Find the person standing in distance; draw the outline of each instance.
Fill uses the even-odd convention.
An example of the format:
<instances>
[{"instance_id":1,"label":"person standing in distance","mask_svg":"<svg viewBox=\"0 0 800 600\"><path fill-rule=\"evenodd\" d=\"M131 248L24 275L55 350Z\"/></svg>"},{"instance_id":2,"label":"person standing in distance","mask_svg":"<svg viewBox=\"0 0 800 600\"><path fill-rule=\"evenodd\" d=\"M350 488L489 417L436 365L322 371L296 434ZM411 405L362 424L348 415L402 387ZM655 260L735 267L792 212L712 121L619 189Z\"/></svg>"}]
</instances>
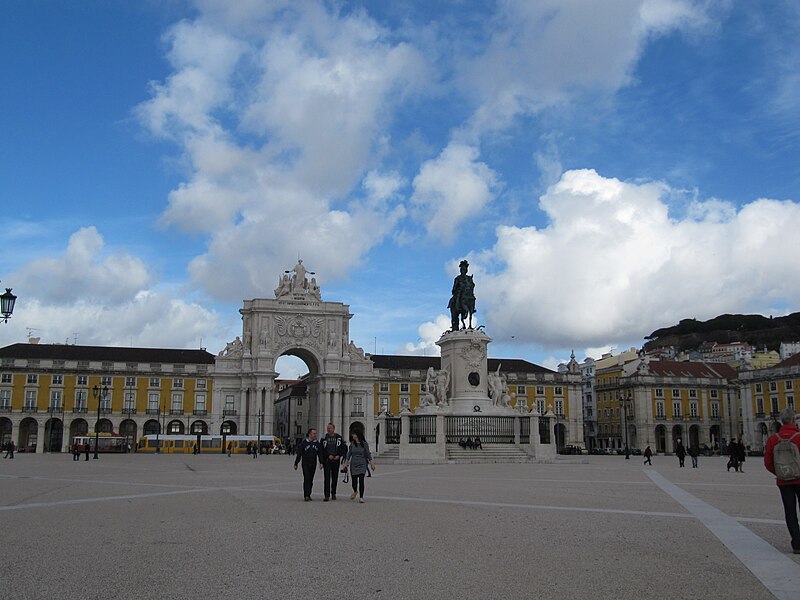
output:
<instances>
[{"instance_id":1,"label":"person standing in distance","mask_svg":"<svg viewBox=\"0 0 800 600\"><path fill-rule=\"evenodd\" d=\"M335 427L333 423L328 423L326 430L326 434L320 442L320 448L323 465L324 479L324 501L336 500L336 493L341 460L347 451L346 445L341 435L335 432Z\"/></svg>"},{"instance_id":2,"label":"person standing in distance","mask_svg":"<svg viewBox=\"0 0 800 600\"><path fill-rule=\"evenodd\" d=\"M345 466L349 468L352 481L353 492L350 497L353 501L359 494L359 502L364 503L364 480L368 465L374 472L375 466L367 441L361 438L360 432L356 431L352 431L350 436L351 438L351 443L345 459Z\"/></svg>"},{"instance_id":3,"label":"person standing in distance","mask_svg":"<svg viewBox=\"0 0 800 600\"><path fill-rule=\"evenodd\" d=\"M315 428L310 428L298 450L293 469L297 470L298 464L302 462L304 501L311 501L311 495L316 466L319 462L319 468L323 469L323 461L319 442L317 439L317 432Z\"/></svg>"}]
</instances>

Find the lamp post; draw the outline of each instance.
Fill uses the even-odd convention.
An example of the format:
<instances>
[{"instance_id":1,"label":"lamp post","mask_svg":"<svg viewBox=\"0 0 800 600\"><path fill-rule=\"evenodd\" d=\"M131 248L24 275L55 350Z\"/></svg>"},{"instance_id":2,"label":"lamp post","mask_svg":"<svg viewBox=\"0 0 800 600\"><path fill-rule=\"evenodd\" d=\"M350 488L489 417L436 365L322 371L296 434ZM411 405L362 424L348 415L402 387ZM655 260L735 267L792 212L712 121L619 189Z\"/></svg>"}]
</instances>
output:
<instances>
[{"instance_id":1,"label":"lamp post","mask_svg":"<svg viewBox=\"0 0 800 600\"><path fill-rule=\"evenodd\" d=\"M262 421L263 417L263 411L260 409L257 418L257 446L256 450L257 454L260 450L261 446L260 438Z\"/></svg>"},{"instance_id":2,"label":"lamp post","mask_svg":"<svg viewBox=\"0 0 800 600\"><path fill-rule=\"evenodd\" d=\"M161 453L160 444L160 432L162 425L162 413L163 401L160 401L158 409L157 430L156 450L155 451L157 454Z\"/></svg>"},{"instance_id":3,"label":"lamp post","mask_svg":"<svg viewBox=\"0 0 800 600\"><path fill-rule=\"evenodd\" d=\"M625 433L625 459L629 460L630 456L630 452L628 436L628 419L627 414L628 404L631 399L631 393L629 389L626 397L623 396L622 392L618 393L618 400L620 405L623 409L623 417L624 421L623 425Z\"/></svg>"},{"instance_id":4,"label":"lamp post","mask_svg":"<svg viewBox=\"0 0 800 600\"><path fill-rule=\"evenodd\" d=\"M15 303L17 296L13 294L11 288L5 288L5 292L0 297L0 313L2 316L2 320L5 324L12 314L14 309Z\"/></svg>"},{"instance_id":5,"label":"lamp post","mask_svg":"<svg viewBox=\"0 0 800 600\"><path fill-rule=\"evenodd\" d=\"M93 459L98 459L99 457L98 453L99 443L99 424L101 412L101 401L107 397L108 391L108 386L106 385L101 389L95 384L92 389L92 393L98 404L97 413L97 418L95 428L95 443Z\"/></svg>"}]
</instances>

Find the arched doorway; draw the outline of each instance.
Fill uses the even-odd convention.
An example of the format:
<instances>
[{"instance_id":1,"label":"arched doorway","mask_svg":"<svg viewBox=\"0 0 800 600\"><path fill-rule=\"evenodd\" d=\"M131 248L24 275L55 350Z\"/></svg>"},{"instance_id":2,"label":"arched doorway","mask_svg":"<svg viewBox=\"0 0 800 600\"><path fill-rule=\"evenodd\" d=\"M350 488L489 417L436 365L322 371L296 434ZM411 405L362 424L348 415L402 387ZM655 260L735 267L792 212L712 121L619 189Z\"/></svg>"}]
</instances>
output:
<instances>
[{"instance_id":1,"label":"arched doorway","mask_svg":"<svg viewBox=\"0 0 800 600\"><path fill-rule=\"evenodd\" d=\"M539 429L540 443L545 444L551 444L551 437L548 417L539 417Z\"/></svg>"},{"instance_id":2,"label":"arched doorway","mask_svg":"<svg viewBox=\"0 0 800 600\"><path fill-rule=\"evenodd\" d=\"M220 433L224 435L237 435L237 427L235 422L229 420L224 422L223 422L220 429Z\"/></svg>"},{"instance_id":3,"label":"arched doorway","mask_svg":"<svg viewBox=\"0 0 800 600\"><path fill-rule=\"evenodd\" d=\"M13 428L12 424L10 419L6 417L0 417L0 443L4 445L11 441Z\"/></svg>"},{"instance_id":4,"label":"arched doorway","mask_svg":"<svg viewBox=\"0 0 800 600\"><path fill-rule=\"evenodd\" d=\"M61 452L63 440L64 425L60 418L49 418L45 425L45 452Z\"/></svg>"},{"instance_id":5,"label":"arched doorway","mask_svg":"<svg viewBox=\"0 0 800 600\"><path fill-rule=\"evenodd\" d=\"M131 419L126 419L121 422L119 429L120 434L126 436L126 441L132 448L136 447L137 430L137 426L136 422Z\"/></svg>"},{"instance_id":6,"label":"arched doorway","mask_svg":"<svg viewBox=\"0 0 800 600\"><path fill-rule=\"evenodd\" d=\"M180 420L175 419L169 422L166 429L166 433L170 435L180 435L184 434L184 423Z\"/></svg>"},{"instance_id":7,"label":"arched doorway","mask_svg":"<svg viewBox=\"0 0 800 600\"><path fill-rule=\"evenodd\" d=\"M709 431L710 441L712 449L720 448L721 441L720 434L720 425L712 425Z\"/></svg>"},{"instance_id":8,"label":"arched doorway","mask_svg":"<svg viewBox=\"0 0 800 600\"><path fill-rule=\"evenodd\" d=\"M679 442L683 443L685 446L685 441L683 438L683 429L682 425L674 425L672 429L672 446L671 451L674 452Z\"/></svg>"},{"instance_id":9,"label":"arched doorway","mask_svg":"<svg viewBox=\"0 0 800 600\"><path fill-rule=\"evenodd\" d=\"M555 434L556 446L557 452L564 448L565 444L566 432L566 428L564 424L560 423L555 425Z\"/></svg>"},{"instance_id":10,"label":"arched doorway","mask_svg":"<svg viewBox=\"0 0 800 600\"><path fill-rule=\"evenodd\" d=\"M158 421L154 419L152 419L145 422L143 426L143 435L155 435L159 434L160 430L160 425Z\"/></svg>"},{"instance_id":11,"label":"arched doorway","mask_svg":"<svg viewBox=\"0 0 800 600\"><path fill-rule=\"evenodd\" d=\"M191 434L195 435L199 434L200 435L208 435L208 427L206 422L201 420L197 420L192 423L190 428Z\"/></svg>"},{"instance_id":12,"label":"arched doorway","mask_svg":"<svg viewBox=\"0 0 800 600\"><path fill-rule=\"evenodd\" d=\"M73 441L76 436L84 436L88 434L89 428L88 424L86 420L82 418L78 418L73 420L70 426L69 434L70 436L69 442L71 446Z\"/></svg>"},{"instance_id":13,"label":"arched doorway","mask_svg":"<svg viewBox=\"0 0 800 600\"><path fill-rule=\"evenodd\" d=\"M21 421L19 428L18 441L17 446L19 451L24 452L35 452L38 441L38 422L29 416Z\"/></svg>"},{"instance_id":14,"label":"arched doorway","mask_svg":"<svg viewBox=\"0 0 800 600\"><path fill-rule=\"evenodd\" d=\"M665 425L659 425L655 427L656 453L666 453L666 429Z\"/></svg>"},{"instance_id":15,"label":"arched doorway","mask_svg":"<svg viewBox=\"0 0 800 600\"><path fill-rule=\"evenodd\" d=\"M690 426L689 431L689 446L691 447L700 448L700 443L699 426L695 424Z\"/></svg>"},{"instance_id":16,"label":"arched doorway","mask_svg":"<svg viewBox=\"0 0 800 600\"><path fill-rule=\"evenodd\" d=\"M95 427L95 431L99 433L106 433L110 434L113 433L113 426L112 422L108 419L103 418L96 422Z\"/></svg>"}]
</instances>

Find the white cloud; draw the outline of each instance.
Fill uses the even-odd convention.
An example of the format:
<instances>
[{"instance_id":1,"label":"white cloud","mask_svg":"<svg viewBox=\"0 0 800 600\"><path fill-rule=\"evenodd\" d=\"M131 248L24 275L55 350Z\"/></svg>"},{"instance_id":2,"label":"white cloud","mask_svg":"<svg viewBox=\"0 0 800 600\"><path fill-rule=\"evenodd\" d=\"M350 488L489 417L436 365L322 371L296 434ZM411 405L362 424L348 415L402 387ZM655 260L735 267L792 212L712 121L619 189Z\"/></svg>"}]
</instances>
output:
<instances>
[{"instance_id":1,"label":"white cloud","mask_svg":"<svg viewBox=\"0 0 800 600\"><path fill-rule=\"evenodd\" d=\"M430 355L440 355L440 349L435 342L439 340L444 332L450 329L451 324L449 315L439 314L434 320L423 323L418 327L418 333L419 337L416 343L408 342L405 347L407 352L416 353L422 353Z\"/></svg>"},{"instance_id":2,"label":"white cloud","mask_svg":"<svg viewBox=\"0 0 800 600\"><path fill-rule=\"evenodd\" d=\"M610 341L641 339L661 324L668 325L686 317L707 318L726 312L761 311L778 301L800 295L800 267L794 259L800 249L796 232L800 224L800 205L796 202L759 199L734 212L714 199L707 211L700 203L685 219L671 219L664 198L671 191L665 183L631 183L602 177L592 170L567 171L541 198L539 204L550 220L545 228L504 226L497 229L497 243L484 261L495 261L505 267L479 283L484 296L477 299L489 306L484 313L491 335L511 335L561 347L583 344L605 345Z\"/></svg>"},{"instance_id":3,"label":"white cloud","mask_svg":"<svg viewBox=\"0 0 800 600\"><path fill-rule=\"evenodd\" d=\"M28 264L12 276L18 289L31 290L39 298L51 303L69 303L81 299L89 298L113 305L122 302L148 285L151 278L147 268L141 260L124 253L104 255L105 241L94 226L82 228L70 236L65 253L58 257L38 259Z\"/></svg>"},{"instance_id":4,"label":"white cloud","mask_svg":"<svg viewBox=\"0 0 800 600\"><path fill-rule=\"evenodd\" d=\"M424 222L429 236L449 243L457 233L458 226L464 221L478 214L494 197L498 182L497 174L483 162L478 162L478 150L473 147L451 142L437 158L425 162L413 182L414 192L410 200L415 208L416 217Z\"/></svg>"}]
</instances>

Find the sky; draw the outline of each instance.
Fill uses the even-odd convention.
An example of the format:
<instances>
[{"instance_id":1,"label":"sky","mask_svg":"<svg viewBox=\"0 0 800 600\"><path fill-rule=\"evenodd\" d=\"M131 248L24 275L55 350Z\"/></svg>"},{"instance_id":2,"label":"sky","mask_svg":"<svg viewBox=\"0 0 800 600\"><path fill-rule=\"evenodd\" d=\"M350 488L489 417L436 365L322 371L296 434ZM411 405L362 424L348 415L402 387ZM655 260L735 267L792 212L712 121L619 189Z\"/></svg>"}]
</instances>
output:
<instances>
[{"instance_id":1,"label":"sky","mask_svg":"<svg viewBox=\"0 0 800 600\"><path fill-rule=\"evenodd\" d=\"M642 345L645 335L686 318L706 319L725 313L789 314L800 309L800 243L800 9L796 2L706 2L679 0L432 2L406 0L318 1L117 0L2 0L0 6L0 193L5 250L0 255L0 280L19 296L13 317L0 327L0 346L39 336L44 343L221 349L242 330L238 310L245 299L274 297L278 276L301 258L320 284L323 299L350 305L352 341L371 353L432 355L450 320L446 308L460 260L467 259L476 284L477 318L492 339L491 356L525 359L552 368L564 361ZM292 376L306 367L282 358L281 375Z\"/></svg>"}]
</instances>

